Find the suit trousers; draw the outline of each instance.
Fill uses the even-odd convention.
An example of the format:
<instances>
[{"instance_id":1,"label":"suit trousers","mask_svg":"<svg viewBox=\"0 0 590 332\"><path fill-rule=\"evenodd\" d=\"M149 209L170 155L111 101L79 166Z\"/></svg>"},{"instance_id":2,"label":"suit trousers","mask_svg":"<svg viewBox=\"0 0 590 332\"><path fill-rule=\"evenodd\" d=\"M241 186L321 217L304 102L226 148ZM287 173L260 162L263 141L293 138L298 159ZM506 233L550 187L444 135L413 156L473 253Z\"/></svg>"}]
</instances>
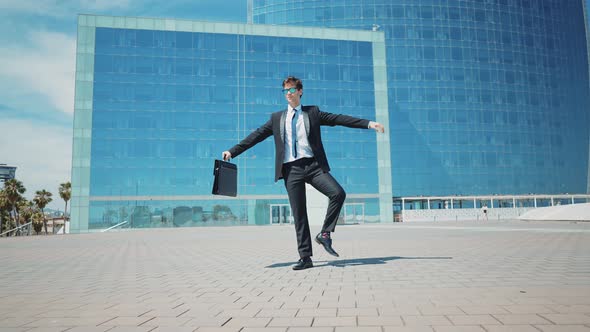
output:
<instances>
[{"instance_id":1,"label":"suit trousers","mask_svg":"<svg viewBox=\"0 0 590 332\"><path fill-rule=\"evenodd\" d=\"M328 172L324 172L314 158L302 158L292 162L283 164L283 174L285 186L287 191L295 225L299 253L300 257L308 257L313 255L312 247L312 243L307 212L305 183L308 183L330 199L325 219L322 228L321 232L334 232L340 212L346 197L346 193L337 181Z\"/></svg>"}]
</instances>

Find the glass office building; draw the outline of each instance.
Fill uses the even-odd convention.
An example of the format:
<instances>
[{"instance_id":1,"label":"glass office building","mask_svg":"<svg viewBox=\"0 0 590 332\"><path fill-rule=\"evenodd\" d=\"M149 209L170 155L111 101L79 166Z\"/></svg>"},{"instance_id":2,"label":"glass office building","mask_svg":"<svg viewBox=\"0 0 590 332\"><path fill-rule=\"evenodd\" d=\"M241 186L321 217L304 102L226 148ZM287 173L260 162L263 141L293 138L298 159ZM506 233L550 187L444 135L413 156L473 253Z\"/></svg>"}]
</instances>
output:
<instances>
[{"instance_id":1,"label":"glass office building","mask_svg":"<svg viewBox=\"0 0 590 332\"><path fill-rule=\"evenodd\" d=\"M369 0L290 1L286 0L250 0L250 22L261 24L282 24L384 31L386 46L393 196L476 195L546 193L586 193L589 189L589 101L588 68L583 0Z\"/></svg>"},{"instance_id":2,"label":"glass office building","mask_svg":"<svg viewBox=\"0 0 590 332\"><path fill-rule=\"evenodd\" d=\"M127 228L281 223L289 221L288 202L283 182L274 183L274 149L272 139L265 140L233 161L239 166L238 198L226 199L211 195L214 159L268 120L271 113L286 108L286 102L281 92L281 81L290 74L302 78L304 85L303 103L316 104L324 111L388 122L387 87L384 34L380 32L203 22L179 20L80 15L78 26L72 184L73 188L71 229L74 233L105 229L119 224ZM361 214L364 221L392 221L389 137L365 130L337 127L323 129L322 136L334 175L348 192L342 220Z\"/></svg>"}]
</instances>

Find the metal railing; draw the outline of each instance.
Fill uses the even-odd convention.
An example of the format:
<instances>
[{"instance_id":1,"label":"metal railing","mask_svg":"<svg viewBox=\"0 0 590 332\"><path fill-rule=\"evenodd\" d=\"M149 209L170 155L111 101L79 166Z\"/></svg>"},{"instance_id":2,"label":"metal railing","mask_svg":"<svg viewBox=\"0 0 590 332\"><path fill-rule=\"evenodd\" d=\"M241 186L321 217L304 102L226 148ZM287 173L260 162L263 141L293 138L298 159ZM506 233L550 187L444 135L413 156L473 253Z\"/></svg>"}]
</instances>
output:
<instances>
[{"instance_id":1,"label":"metal railing","mask_svg":"<svg viewBox=\"0 0 590 332\"><path fill-rule=\"evenodd\" d=\"M102 232L106 232L110 230L121 226L128 223L128 221L124 221L122 222L117 224L106 229L100 231Z\"/></svg>"},{"instance_id":2,"label":"metal railing","mask_svg":"<svg viewBox=\"0 0 590 332\"><path fill-rule=\"evenodd\" d=\"M5 234L12 233L10 232L16 231L22 228L24 228L24 227L32 224L32 222L29 222L20 226L18 226L10 230L6 231L2 233L0 233L0 237L1 236Z\"/></svg>"}]
</instances>

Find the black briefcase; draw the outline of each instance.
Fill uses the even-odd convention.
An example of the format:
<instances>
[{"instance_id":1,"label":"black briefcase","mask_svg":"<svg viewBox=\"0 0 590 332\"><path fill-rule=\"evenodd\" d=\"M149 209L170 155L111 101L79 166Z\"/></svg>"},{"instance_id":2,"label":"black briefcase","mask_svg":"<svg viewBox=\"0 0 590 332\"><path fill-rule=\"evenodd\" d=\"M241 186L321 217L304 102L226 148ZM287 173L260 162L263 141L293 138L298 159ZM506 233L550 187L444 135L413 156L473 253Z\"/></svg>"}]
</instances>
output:
<instances>
[{"instance_id":1,"label":"black briefcase","mask_svg":"<svg viewBox=\"0 0 590 332\"><path fill-rule=\"evenodd\" d=\"M215 160L214 169L214 176L215 176L213 185L212 194L217 195L236 197L237 195L237 165L227 162L220 160Z\"/></svg>"}]
</instances>

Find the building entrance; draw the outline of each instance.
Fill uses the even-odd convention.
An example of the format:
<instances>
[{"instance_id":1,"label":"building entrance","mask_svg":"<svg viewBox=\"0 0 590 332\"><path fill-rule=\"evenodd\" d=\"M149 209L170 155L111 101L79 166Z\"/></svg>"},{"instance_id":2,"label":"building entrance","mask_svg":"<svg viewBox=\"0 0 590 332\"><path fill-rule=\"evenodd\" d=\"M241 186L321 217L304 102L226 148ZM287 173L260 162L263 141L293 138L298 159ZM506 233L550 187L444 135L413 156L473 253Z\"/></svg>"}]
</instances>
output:
<instances>
[{"instance_id":1,"label":"building entrance","mask_svg":"<svg viewBox=\"0 0 590 332\"><path fill-rule=\"evenodd\" d=\"M272 225L290 224L293 223L293 218L291 213L291 209L289 204L270 204L270 221Z\"/></svg>"}]
</instances>

